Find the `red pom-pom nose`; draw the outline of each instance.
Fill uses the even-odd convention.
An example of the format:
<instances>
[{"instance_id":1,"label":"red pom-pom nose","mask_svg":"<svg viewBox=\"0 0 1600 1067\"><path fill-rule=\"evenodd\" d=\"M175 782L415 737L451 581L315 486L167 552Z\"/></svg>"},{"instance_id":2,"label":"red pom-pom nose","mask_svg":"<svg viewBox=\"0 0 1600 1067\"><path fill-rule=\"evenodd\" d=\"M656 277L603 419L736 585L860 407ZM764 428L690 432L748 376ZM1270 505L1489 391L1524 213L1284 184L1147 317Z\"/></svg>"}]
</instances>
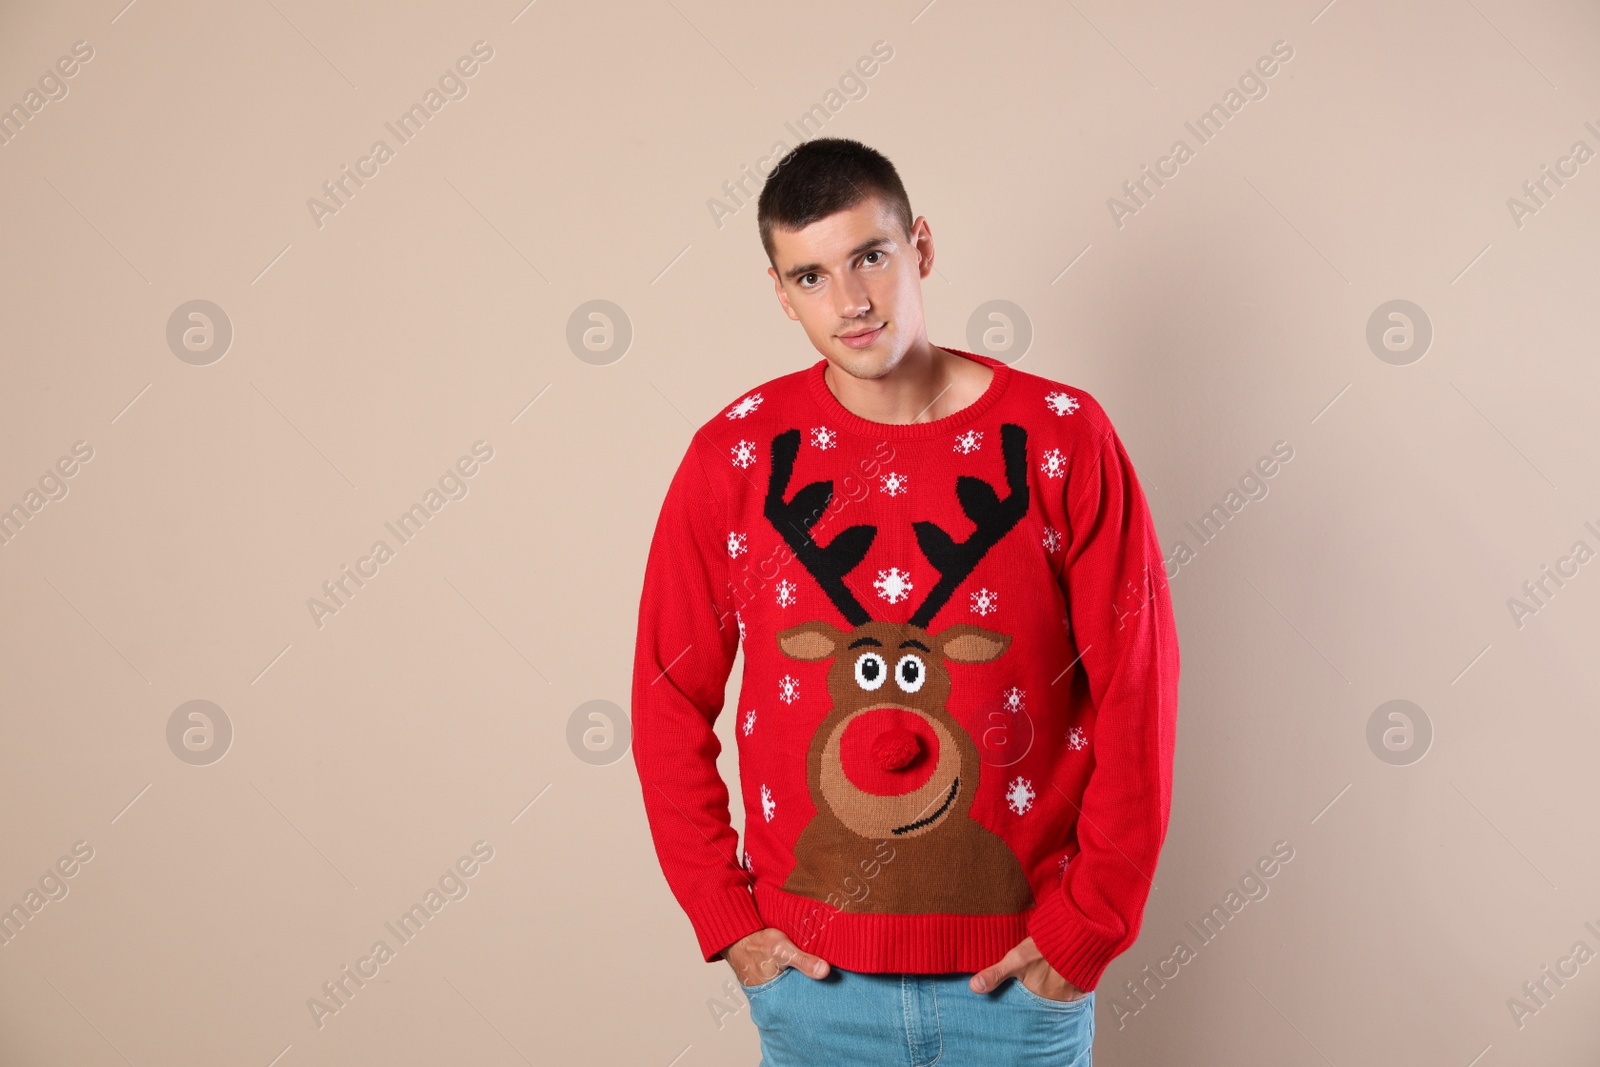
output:
<instances>
[{"instance_id":1,"label":"red pom-pom nose","mask_svg":"<svg viewBox=\"0 0 1600 1067\"><path fill-rule=\"evenodd\" d=\"M866 793L882 797L899 796L917 790L929 780L937 766L940 742L931 720L922 714L903 707L883 706L869 709L852 717L840 740L839 755L840 767L851 784Z\"/></svg>"},{"instance_id":2,"label":"red pom-pom nose","mask_svg":"<svg viewBox=\"0 0 1600 1067\"><path fill-rule=\"evenodd\" d=\"M883 771L896 771L905 767L914 760L921 750L921 744L916 734L902 726L894 726L882 732L871 744L870 753L873 763Z\"/></svg>"}]
</instances>

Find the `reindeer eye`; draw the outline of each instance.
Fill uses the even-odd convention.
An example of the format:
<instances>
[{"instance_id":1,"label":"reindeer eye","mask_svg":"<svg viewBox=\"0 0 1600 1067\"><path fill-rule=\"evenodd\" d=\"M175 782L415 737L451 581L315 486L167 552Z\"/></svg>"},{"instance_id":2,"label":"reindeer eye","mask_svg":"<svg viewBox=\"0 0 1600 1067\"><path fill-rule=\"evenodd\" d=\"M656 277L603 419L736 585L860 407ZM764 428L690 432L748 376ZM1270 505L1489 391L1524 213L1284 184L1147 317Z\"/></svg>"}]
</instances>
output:
<instances>
[{"instance_id":1,"label":"reindeer eye","mask_svg":"<svg viewBox=\"0 0 1600 1067\"><path fill-rule=\"evenodd\" d=\"M908 654L901 657L896 666L896 681L900 688L909 693L917 692L922 686L925 679L926 669L921 659L913 654Z\"/></svg>"},{"instance_id":2,"label":"reindeer eye","mask_svg":"<svg viewBox=\"0 0 1600 1067\"><path fill-rule=\"evenodd\" d=\"M857 660L855 666L855 677L858 684L865 690L875 690L884 684L888 673L888 667L884 658L876 652L865 652Z\"/></svg>"}]
</instances>

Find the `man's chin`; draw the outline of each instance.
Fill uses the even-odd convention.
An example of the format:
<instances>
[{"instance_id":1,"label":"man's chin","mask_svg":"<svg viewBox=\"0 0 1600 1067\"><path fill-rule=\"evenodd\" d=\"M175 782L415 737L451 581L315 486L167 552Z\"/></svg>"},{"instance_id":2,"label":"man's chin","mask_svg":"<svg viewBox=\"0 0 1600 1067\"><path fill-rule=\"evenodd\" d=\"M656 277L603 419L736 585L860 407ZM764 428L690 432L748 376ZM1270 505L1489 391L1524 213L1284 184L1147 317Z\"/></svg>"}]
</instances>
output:
<instances>
[{"instance_id":1,"label":"man's chin","mask_svg":"<svg viewBox=\"0 0 1600 1067\"><path fill-rule=\"evenodd\" d=\"M855 379L870 380L880 378L887 374L890 368L887 359L875 352L846 350L828 355L828 359L836 373L842 372Z\"/></svg>"}]
</instances>

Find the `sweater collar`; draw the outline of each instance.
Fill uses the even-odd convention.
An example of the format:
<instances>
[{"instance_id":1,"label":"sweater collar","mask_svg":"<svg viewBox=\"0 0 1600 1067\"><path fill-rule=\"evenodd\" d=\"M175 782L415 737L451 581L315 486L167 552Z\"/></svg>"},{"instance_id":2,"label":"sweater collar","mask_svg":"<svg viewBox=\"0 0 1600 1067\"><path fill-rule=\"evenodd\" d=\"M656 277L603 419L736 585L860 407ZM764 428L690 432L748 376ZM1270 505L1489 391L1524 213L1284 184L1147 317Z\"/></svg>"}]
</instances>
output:
<instances>
[{"instance_id":1,"label":"sweater collar","mask_svg":"<svg viewBox=\"0 0 1600 1067\"><path fill-rule=\"evenodd\" d=\"M829 360L821 359L806 372L806 380L814 400L827 418L855 434L881 439L900 440L938 436L961 428L975 421L999 402L1012 377L1012 370L1006 363L988 356L941 345L947 351L991 367L995 373L984 393L972 403L945 417L931 421L900 424L878 422L863 418L845 408L828 388L824 375Z\"/></svg>"}]
</instances>

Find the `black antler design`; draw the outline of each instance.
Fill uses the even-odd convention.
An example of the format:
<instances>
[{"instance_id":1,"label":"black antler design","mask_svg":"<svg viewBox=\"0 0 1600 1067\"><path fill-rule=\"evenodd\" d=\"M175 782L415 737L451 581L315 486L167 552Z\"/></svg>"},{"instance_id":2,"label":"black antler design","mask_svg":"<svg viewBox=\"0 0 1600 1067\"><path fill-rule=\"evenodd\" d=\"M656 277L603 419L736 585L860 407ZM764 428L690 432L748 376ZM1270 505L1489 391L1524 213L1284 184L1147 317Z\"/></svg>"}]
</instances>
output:
<instances>
[{"instance_id":1,"label":"black antler design","mask_svg":"<svg viewBox=\"0 0 1600 1067\"><path fill-rule=\"evenodd\" d=\"M853 525L835 536L825 548L818 545L809 532L831 502L833 484L831 480L813 482L797 490L791 502L784 499L802 438L798 429L791 429L774 436L771 447L771 468L764 510L765 515L852 626L859 626L871 620L869 612L858 602L843 579L865 556L876 535L876 526Z\"/></svg>"},{"instance_id":2,"label":"black antler design","mask_svg":"<svg viewBox=\"0 0 1600 1067\"><path fill-rule=\"evenodd\" d=\"M1029 502L1027 432L1022 426L1005 422L1000 428L1006 478L1011 492L1001 501L991 485L979 478L963 475L956 479L956 495L964 512L977 528L965 541L957 544L944 529L931 522L919 521L912 523L919 546L941 578L909 621L913 625L925 628L987 552L1028 513Z\"/></svg>"}]
</instances>

